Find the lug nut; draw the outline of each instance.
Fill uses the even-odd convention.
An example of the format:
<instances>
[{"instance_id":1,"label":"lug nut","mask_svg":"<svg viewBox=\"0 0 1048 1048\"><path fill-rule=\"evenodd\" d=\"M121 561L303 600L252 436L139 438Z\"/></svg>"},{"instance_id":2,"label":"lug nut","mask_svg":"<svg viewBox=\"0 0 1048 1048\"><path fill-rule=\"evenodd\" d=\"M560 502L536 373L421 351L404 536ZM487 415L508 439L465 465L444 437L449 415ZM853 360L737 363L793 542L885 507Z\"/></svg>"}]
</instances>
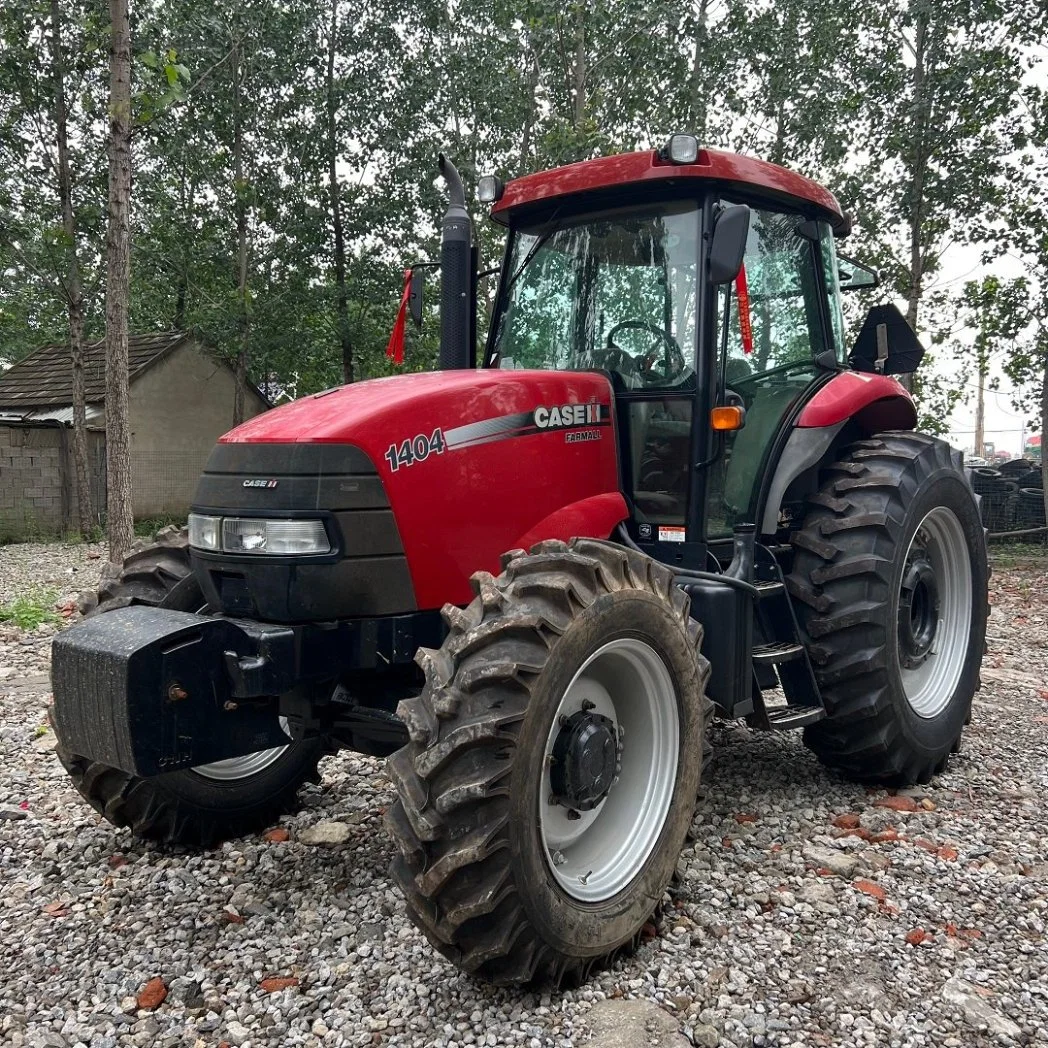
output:
<instances>
[{"instance_id":1,"label":"lug nut","mask_svg":"<svg viewBox=\"0 0 1048 1048\"><path fill-rule=\"evenodd\" d=\"M185 700L189 697L188 691L180 684L176 682L170 685L167 692L168 700L174 702Z\"/></svg>"},{"instance_id":2,"label":"lug nut","mask_svg":"<svg viewBox=\"0 0 1048 1048\"><path fill-rule=\"evenodd\" d=\"M576 821L582 818L580 812L574 809L569 809L567 813L567 819L570 821Z\"/></svg>"},{"instance_id":3,"label":"lug nut","mask_svg":"<svg viewBox=\"0 0 1048 1048\"><path fill-rule=\"evenodd\" d=\"M228 700L224 703L223 708L224 710L230 712L234 711L238 709L238 705L235 701Z\"/></svg>"},{"instance_id":4,"label":"lug nut","mask_svg":"<svg viewBox=\"0 0 1048 1048\"><path fill-rule=\"evenodd\" d=\"M552 861L555 866L563 865L567 860L561 851L555 851L552 856Z\"/></svg>"},{"instance_id":5,"label":"lug nut","mask_svg":"<svg viewBox=\"0 0 1048 1048\"><path fill-rule=\"evenodd\" d=\"M582 711L587 712L591 710L596 708L596 704L589 700L583 700L581 707Z\"/></svg>"}]
</instances>

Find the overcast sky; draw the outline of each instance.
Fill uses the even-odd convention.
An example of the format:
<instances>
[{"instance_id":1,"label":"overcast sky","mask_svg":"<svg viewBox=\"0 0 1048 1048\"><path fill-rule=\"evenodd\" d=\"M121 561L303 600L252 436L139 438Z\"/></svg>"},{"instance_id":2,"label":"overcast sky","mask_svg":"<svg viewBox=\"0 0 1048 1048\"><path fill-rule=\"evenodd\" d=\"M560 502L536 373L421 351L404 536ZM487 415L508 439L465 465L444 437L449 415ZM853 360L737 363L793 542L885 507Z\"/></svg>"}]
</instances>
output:
<instances>
[{"instance_id":1,"label":"overcast sky","mask_svg":"<svg viewBox=\"0 0 1048 1048\"><path fill-rule=\"evenodd\" d=\"M1022 439L1040 431L1038 425L1027 425L1037 414L1026 415L1016 410L1013 401L1013 386L997 365L991 369L991 378L998 378L1000 391L995 393L987 389L985 396L985 441L994 443L996 450L1006 450L1015 457L1022 453ZM976 247L961 247L951 250L943 260L943 268L936 281L937 285L948 285L953 289L961 287L965 281L977 279L991 270L1002 277L1014 278L1022 275L1023 269L1017 259L1005 257L990 267L981 266L980 249ZM974 453L975 408L977 388L976 378L973 374L966 385L967 402L959 405L951 417L949 439L957 447ZM1036 63L1029 76L1030 81L1048 90L1048 46L1043 45L1034 49ZM957 373L954 365L940 349L935 369L946 376ZM966 337L971 343L971 332Z\"/></svg>"}]
</instances>

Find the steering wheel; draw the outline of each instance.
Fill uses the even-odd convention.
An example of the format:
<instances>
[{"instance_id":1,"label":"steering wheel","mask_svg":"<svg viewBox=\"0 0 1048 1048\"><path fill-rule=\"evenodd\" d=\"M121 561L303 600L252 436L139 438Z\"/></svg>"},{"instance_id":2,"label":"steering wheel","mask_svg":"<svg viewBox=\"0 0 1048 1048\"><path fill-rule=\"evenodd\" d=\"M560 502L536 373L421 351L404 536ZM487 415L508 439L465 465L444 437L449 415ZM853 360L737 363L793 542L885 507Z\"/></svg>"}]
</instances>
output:
<instances>
[{"instance_id":1,"label":"steering wheel","mask_svg":"<svg viewBox=\"0 0 1048 1048\"><path fill-rule=\"evenodd\" d=\"M662 384L667 383L680 376L687 370L687 364L679 343L663 328L643 320L626 320L617 324L608 332L606 348L607 353L614 351L630 358L634 368L647 384ZM614 344L615 335L624 330L644 330L659 337L665 345L667 351L660 370L657 363L664 355L657 349L640 358L633 358Z\"/></svg>"}]
</instances>

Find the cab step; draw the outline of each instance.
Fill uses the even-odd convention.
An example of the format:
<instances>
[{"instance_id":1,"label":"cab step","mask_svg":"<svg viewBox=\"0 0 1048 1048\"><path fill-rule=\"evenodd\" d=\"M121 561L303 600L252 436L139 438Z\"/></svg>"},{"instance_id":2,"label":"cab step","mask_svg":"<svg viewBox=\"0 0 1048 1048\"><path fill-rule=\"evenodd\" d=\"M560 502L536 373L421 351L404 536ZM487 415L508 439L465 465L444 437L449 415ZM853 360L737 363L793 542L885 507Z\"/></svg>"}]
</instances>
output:
<instances>
[{"instance_id":1,"label":"cab step","mask_svg":"<svg viewBox=\"0 0 1048 1048\"><path fill-rule=\"evenodd\" d=\"M779 596L785 593L785 587L783 582L775 580L768 580L764 581L758 581L754 584L757 591L758 599L763 600L773 597Z\"/></svg>"},{"instance_id":2,"label":"cab step","mask_svg":"<svg viewBox=\"0 0 1048 1048\"><path fill-rule=\"evenodd\" d=\"M803 727L818 722L826 717L826 711L820 707L785 707L769 709L765 711L768 730L790 730Z\"/></svg>"},{"instance_id":3,"label":"cab step","mask_svg":"<svg viewBox=\"0 0 1048 1048\"><path fill-rule=\"evenodd\" d=\"M776 665L802 658L805 653L804 647L797 642L784 641L753 645L752 659L755 664L770 665Z\"/></svg>"}]
</instances>

